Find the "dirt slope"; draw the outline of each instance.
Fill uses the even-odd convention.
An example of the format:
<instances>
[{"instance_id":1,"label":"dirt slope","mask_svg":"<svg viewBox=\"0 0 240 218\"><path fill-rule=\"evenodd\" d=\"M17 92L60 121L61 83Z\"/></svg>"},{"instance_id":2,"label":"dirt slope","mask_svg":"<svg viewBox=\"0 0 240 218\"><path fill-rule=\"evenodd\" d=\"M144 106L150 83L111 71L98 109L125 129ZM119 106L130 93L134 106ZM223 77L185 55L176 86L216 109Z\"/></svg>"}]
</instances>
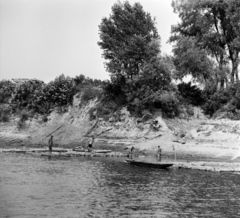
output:
<instances>
[{"instance_id":1,"label":"dirt slope","mask_svg":"<svg viewBox=\"0 0 240 218\"><path fill-rule=\"evenodd\" d=\"M89 121L89 110L96 104L95 100L91 101L86 105L80 107L80 100L75 97L73 106L69 108L67 112L63 114L58 114L54 111L48 118L48 122L43 123L40 118L35 118L27 122L27 128L20 131L16 128L16 124L17 120L13 120L10 124L0 124L0 143L2 147L17 146L25 146L29 145L39 147L46 146L49 134L53 132L54 138L54 143L61 147L72 147L82 145L87 145L90 136L94 135L97 136L96 141L96 146L116 146L124 148L129 146L133 146L141 151L151 153L155 153L158 145L161 145L164 154L172 155L176 152L178 157L183 156L187 157L192 155L196 156L207 156L213 158L225 158L227 161L232 159L237 160L240 155L240 141L239 137L240 129L240 121L220 120L210 120L203 116L200 110L196 108L193 117L186 119L162 119L160 115L147 120L136 119L130 116L129 112L125 108L121 112L121 121L116 122L113 118L106 122L101 118Z\"/></svg>"}]
</instances>

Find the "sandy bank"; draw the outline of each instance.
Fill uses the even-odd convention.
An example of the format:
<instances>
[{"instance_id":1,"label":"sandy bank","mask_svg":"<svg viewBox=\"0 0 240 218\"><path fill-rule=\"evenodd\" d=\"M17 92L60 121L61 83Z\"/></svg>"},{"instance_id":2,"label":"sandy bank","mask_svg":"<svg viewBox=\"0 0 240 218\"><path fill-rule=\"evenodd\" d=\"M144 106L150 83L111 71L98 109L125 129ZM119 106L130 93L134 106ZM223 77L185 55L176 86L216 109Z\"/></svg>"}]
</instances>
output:
<instances>
[{"instance_id":1,"label":"sandy bank","mask_svg":"<svg viewBox=\"0 0 240 218\"><path fill-rule=\"evenodd\" d=\"M75 99L72 107L64 114L60 114L53 112L48 118L48 122L42 122L40 117L36 117L27 121L25 128L21 130L17 129L16 119L7 124L3 123L0 124L0 148L20 148L29 147L42 148L47 146L49 135L53 133L54 139L54 147L71 149L77 146L87 146L91 136L96 136L94 147L97 149L110 149L117 152L126 153L126 149L135 146L135 156L141 155L156 156L158 144L161 146L163 153L166 157L174 157L176 154L177 160L193 162L196 161L215 162L232 163L240 162L240 121L220 120L210 120L205 118L197 108L192 117L187 119L164 119L160 116L156 116L146 120L133 118L126 109L123 109L117 119L113 117L108 121L101 119L90 120L89 115L89 111L95 104L94 100L84 106L80 105L79 100Z\"/></svg>"}]
</instances>

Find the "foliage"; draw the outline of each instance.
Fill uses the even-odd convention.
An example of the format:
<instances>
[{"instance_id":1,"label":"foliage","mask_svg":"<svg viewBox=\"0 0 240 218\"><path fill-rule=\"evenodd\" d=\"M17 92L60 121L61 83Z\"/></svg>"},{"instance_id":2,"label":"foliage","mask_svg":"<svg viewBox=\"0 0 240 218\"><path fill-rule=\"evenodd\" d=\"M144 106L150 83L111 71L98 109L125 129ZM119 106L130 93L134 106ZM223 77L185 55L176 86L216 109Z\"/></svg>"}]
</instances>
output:
<instances>
[{"instance_id":1,"label":"foliage","mask_svg":"<svg viewBox=\"0 0 240 218\"><path fill-rule=\"evenodd\" d=\"M0 105L0 122L9 122L10 118L10 114L11 114L10 108L4 105Z\"/></svg>"},{"instance_id":2,"label":"foliage","mask_svg":"<svg viewBox=\"0 0 240 218\"><path fill-rule=\"evenodd\" d=\"M104 92L105 90L105 95L107 95L109 99L114 100L122 99L123 104L126 103L126 97L125 93L122 88L125 84L126 83L124 77L122 76L118 76L111 81L113 82L107 81L105 82L103 86Z\"/></svg>"},{"instance_id":3,"label":"foliage","mask_svg":"<svg viewBox=\"0 0 240 218\"><path fill-rule=\"evenodd\" d=\"M73 86L74 92L73 90L74 94L75 94L79 92L81 92L86 88L84 87L94 86L99 87L97 86L102 86L103 84L104 83L100 80L94 79L92 79L88 77L83 76L85 75L80 74L80 75L75 77L74 79L73 77L73 81L74 87Z\"/></svg>"},{"instance_id":4,"label":"foliage","mask_svg":"<svg viewBox=\"0 0 240 218\"><path fill-rule=\"evenodd\" d=\"M6 80L2 80L1 82L0 80L0 104L4 104L8 103L13 93L15 88L15 84L10 81Z\"/></svg>"},{"instance_id":5,"label":"foliage","mask_svg":"<svg viewBox=\"0 0 240 218\"><path fill-rule=\"evenodd\" d=\"M240 39L239 35L240 31L239 20L240 5L238 0L215 0L217 1L207 0L196 1L188 0L174 0L173 3L174 10L178 13L182 22L172 28L172 34L171 41L178 41L182 36L187 37L193 37L198 47L206 49L216 60L218 62L221 75L217 75L219 80L226 80L226 76L221 68L228 62L229 58L232 63L231 82L233 83L235 78L238 80L237 70L240 47Z\"/></svg>"},{"instance_id":6,"label":"foliage","mask_svg":"<svg viewBox=\"0 0 240 218\"><path fill-rule=\"evenodd\" d=\"M28 110L33 110L39 113L49 113L51 108L64 106L68 105L72 103L74 93L73 90L73 79L61 75L54 80L47 84L37 80L32 80L25 82L18 87L15 91L14 96L12 99L12 102L17 110L17 108L21 109L25 108Z\"/></svg>"},{"instance_id":7,"label":"foliage","mask_svg":"<svg viewBox=\"0 0 240 218\"><path fill-rule=\"evenodd\" d=\"M19 120L17 123L17 127L19 131L20 130L26 128L26 123L23 121Z\"/></svg>"},{"instance_id":8,"label":"foliage","mask_svg":"<svg viewBox=\"0 0 240 218\"><path fill-rule=\"evenodd\" d=\"M28 120L29 118L33 116L33 113L30 111L26 110L22 110L20 113L20 121L24 122Z\"/></svg>"},{"instance_id":9,"label":"foliage","mask_svg":"<svg viewBox=\"0 0 240 218\"><path fill-rule=\"evenodd\" d=\"M82 104L83 103L89 102L88 101L96 98L100 98L102 94L102 90L101 88L93 87L86 87L84 91L83 89L81 100Z\"/></svg>"},{"instance_id":10,"label":"foliage","mask_svg":"<svg viewBox=\"0 0 240 218\"><path fill-rule=\"evenodd\" d=\"M212 71L213 73L213 62L208 56L206 50L200 48L196 46L196 40L182 36L177 40L176 44L173 49L174 57L174 63L176 67L176 71L175 76L177 79L181 79L187 75L191 75L193 79L201 83L205 83L211 76Z\"/></svg>"},{"instance_id":11,"label":"foliage","mask_svg":"<svg viewBox=\"0 0 240 218\"><path fill-rule=\"evenodd\" d=\"M211 116L225 105L230 101L231 97L229 92L225 90L220 90L212 95L211 97L206 103L203 107L205 114L207 114Z\"/></svg>"},{"instance_id":12,"label":"foliage","mask_svg":"<svg viewBox=\"0 0 240 218\"><path fill-rule=\"evenodd\" d=\"M151 18L150 14L144 11L140 3L136 3L132 6L127 0L123 3L119 2L113 5L112 10L112 14L110 14L109 18L103 18L101 24L99 25L100 37L100 42L97 43L103 50L103 57L109 62L106 62L106 66L112 77L118 77L121 75L128 79L139 74L141 66L146 62L150 61L152 58L157 56L160 52L159 38L155 25L155 21Z\"/></svg>"},{"instance_id":13,"label":"foliage","mask_svg":"<svg viewBox=\"0 0 240 218\"><path fill-rule=\"evenodd\" d=\"M152 59L150 63L145 64L142 71L140 75L133 80L129 80L125 83L129 85L125 89L126 97L127 95L128 108L133 111L137 114L142 115L141 112L146 109L150 110L154 110L154 108L160 108L158 105L156 100L161 93L166 90L169 90L171 81L170 72L169 66L165 63L163 59L155 58L157 59Z\"/></svg>"},{"instance_id":14,"label":"foliage","mask_svg":"<svg viewBox=\"0 0 240 218\"><path fill-rule=\"evenodd\" d=\"M220 113L222 117L238 120L240 117L240 86L239 82L235 83L227 88L227 89L216 92L212 95L203 107L205 113L211 116L219 116Z\"/></svg>"},{"instance_id":15,"label":"foliage","mask_svg":"<svg viewBox=\"0 0 240 218\"><path fill-rule=\"evenodd\" d=\"M26 122L28 119L33 117L33 111L28 111L30 110L22 109L24 110L20 111L20 118L17 123L17 126L19 130L20 130L26 127Z\"/></svg>"},{"instance_id":16,"label":"foliage","mask_svg":"<svg viewBox=\"0 0 240 218\"><path fill-rule=\"evenodd\" d=\"M42 120L43 122L47 122L48 121L48 117L45 115L43 115Z\"/></svg>"},{"instance_id":17,"label":"foliage","mask_svg":"<svg viewBox=\"0 0 240 218\"><path fill-rule=\"evenodd\" d=\"M47 84L43 89L43 95L41 100L45 100L48 102L52 102L50 103L54 106L63 106L67 105L72 104L73 96L74 95L73 90L73 80L70 78L63 75L62 75L58 77L53 81Z\"/></svg>"},{"instance_id":18,"label":"foliage","mask_svg":"<svg viewBox=\"0 0 240 218\"><path fill-rule=\"evenodd\" d=\"M137 115L141 116L144 110L152 111L156 109L163 109L166 116L172 116L172 114L177 114L176 110L177 100L174 95L170 94L165 98L166 93L171 90L171 76L174 66L171 57L160 57L160 40L155 25L155 21L151 18L150 14L145 12L139 2L132 5L127 1L123 3L117 2L112 8L112 13L109 18L103 18L99 27L101 41L97 43L103 50L103 56L108 61L106 64L107 69L111 74L111 81L104 84L105 95L111 100L115 101L120 106L127 105L128 109Z\"/></svg>"},{"instance_id":19,"label":"foliage","mask_svg":"<svg viewBox=\"0 0 240 218\"><path fill-rule=\"evenodd\" d=\"M185 82L178 84L178 89L179 93L188 103L193 105L196 106L201 106L205 101L203 92L195 85L192 85L191 82L187 83L183 83Z\"/></svg>"},{"instance_id":20,"label":"foliage","mask_svg":"<svg viewBox=\"0 0 240 218\"><path fill-rule=\"evenodd\" d=\"M35 103L36 100L39 96L39 92L40 94L43 84L43 82L38 80L29 80L16 87L13 97L11 100L14 106L14 109L21 109L25 108L29 110L35 110L37 106Z\"/></svg>"},{"instance_id":21,"label":"foliage","mask_svg":"<svg viewBox=\"0 0 240 218\"><path fill-rule=\"evenodd\" d=\"M122 109L123 105L118 105L118 104L115 100L109 99L106 95L104 99L103 97L94 107L90 109L89 113L90 117L90 120L92 120L96 118L96 117L100 117L104 119L106 121L108 121L114 118L116 118L116 114ZM118 122L120 118L119 117ZM115 120L116 122L116 119Z\"/></svg>"},{"instance_id":22,"label":"foliage","mask_svg":"<svg viewBox=\"0 0 240 218\"><path fill-rule=\"evenodd\" d=\"M174 92L169 91L165 91L159 95L159 98L155 99L155 103L160 104L161 109L163 113L166 117L172 118L178 116L179 114L179 105L180 103L177 97Z\"/></svg>"}]
</instances>

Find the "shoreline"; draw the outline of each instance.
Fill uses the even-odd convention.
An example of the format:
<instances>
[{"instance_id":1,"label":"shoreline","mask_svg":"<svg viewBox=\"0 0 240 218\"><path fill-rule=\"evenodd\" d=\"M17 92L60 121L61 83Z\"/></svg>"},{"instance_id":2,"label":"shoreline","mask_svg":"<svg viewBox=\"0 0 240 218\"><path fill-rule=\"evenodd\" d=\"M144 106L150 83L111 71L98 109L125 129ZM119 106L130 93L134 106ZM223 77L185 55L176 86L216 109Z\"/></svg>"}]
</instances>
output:
<instances>
[{"instance_id":1,"label":"shoreline","mask_svg":"<svg viewBox=\"0 0 240 218\"><path fill-rule=\"evenodd\" d=\"M164 154L162 158L162 162L173 163L172 169L200 170L216 172L235 173L240 173L240 161L236 159L234 160L228 159L230 158L226 156L221 158L215 158L206 156L192 155L181 154L177 156L176 160L174 160L174 154ZM108 153L104 153L86 152L76 152L71 149L61 148L54 148L52 152L48 152L48 147L38 148L25 147L23 148L0 148L0 154L8 153L12 153L29 155L36 156L61 158L65 157L66 158L89 157L95 158L99 157L106 158L128 158L127 153L120 152L116 151L112 151ZM145 161L155 162L155 158L154 154L146 154L141 152L139 155L135 153L133 159L137 159Z\"/></svg>"},{"instance_id":2,"label":"shoreline","mask_svg":"<svg viewBox=\"0 0 240 218\"><path fill-rule=\"evenodd\" d=\"M238 129L240 122L225 120L203 120L198 119L186 120L167 120L159 119L162 126L158 131L154 131L148 132L149 125L145 124L144 129L138 131L138 126L132 126L131 132L127 135L125 127L119 128L119 123L117 127L106 123L99 122L97 127L93 130L92 126L96 125L96 121L90 122L81 122L77 120L76 124L68 123L68 115L67 113L60 123L58 116L49 123L45 124L39 124L34 121L29 122L29 128L21 131L16 128L16 124L12 123L0 124L0 150L9 149L17 149L21 150L28 149L46 149L48 140L43 138L60 125L64 125L60 131L53 136L55 140L53 149L66 149L71 150L75 147L80 146L86 147L88 143L89 137L85 137L86 129L92 129L92 134L96 135L111 127L113 129L96 138L94 145L94 149L108 149L114 152L119 152L119 156L126 156L130 147L134 146L134 153L137 158L153 158L156 156L158 144L161 146L163 157L173 160L176 152L176 160L178 168L185 168L218 171L240 172L240 140L238 134Z\"/></svg>"}]
</instances>

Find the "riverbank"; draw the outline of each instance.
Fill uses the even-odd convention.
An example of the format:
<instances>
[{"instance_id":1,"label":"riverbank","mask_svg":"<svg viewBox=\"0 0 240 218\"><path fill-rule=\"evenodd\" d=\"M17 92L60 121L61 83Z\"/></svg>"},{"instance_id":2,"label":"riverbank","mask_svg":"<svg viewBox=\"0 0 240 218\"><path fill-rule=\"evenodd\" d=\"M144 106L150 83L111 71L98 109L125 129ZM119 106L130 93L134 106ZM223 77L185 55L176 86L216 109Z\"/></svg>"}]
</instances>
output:
<instances>
[{"instance_id":1,"label":"riverbank","mask_svg":"<svg viewBox=\"0 0 240 218\"><path fill-rule=\"evenodd\" d=\"M157 146L160 145L164 154L170 155L176 153L178 157L188 159L192 157L207 157L211 159L220 159L239 160L240 156L240 142L238 128L240 131L240 122L227 120L209 120L194 119L190 120L161 120L162 124L164 122L166 126L156 131L149 132L147 136L143 134L144 130L139 131L135 130L135 135L123 137L122 129L117 129L112 125L104 128L106 129L113 128L109 131L96 138L94 146L98 149L109 149L117 151L122 151L133 146L137 150L149 155L153 155L157 150ZM32 126L24 130L18 130L14 123L0 123L0 148L15 148L30 147L41 148L47 146L48 138L44 139L47 134L54 128L47 127L44 134L44 130L47 124L42 127L31 124ZM53 134L55 138L54 144L56 147L67 148L73 148L77 146L87 146L89 138L89 136L84 136L80 126L78 134L80 138L77 138L73 131L70 135L69 133L69 127L67 124L61 131L60 133ZM100 121L97 126L90 136L102 131L101 124ZM69 137L64 139L67 143L62 143L60 139L65 136L66 132L68 132Z\"/></svg>"},{"instance_id":2,"label":"riverbank","mask_svg":"<svg viewBox=\"0 0 240 218\"><path fill-rule=\"evenodd\" d=\"M91 120L89 116L89 111L97 103L93 100L84 106L80 104L78 99L75 99L73 105L69 108L67 112L61 114L53 112L48 116L47 122L43 122L41 117L36 116L25 123L25 127L21 129L17 128L17 118L11 119L9 123L0 123L0 148L4 149L17 148L15 149L36 148L43 148L47 147L49 135L54 135L54 147L61 149L72 149L77 146L81 146L86 147L92 136L96 137L94 145L94 149L109 149L115 152L126 154L133 145L134 147L134 153L136 157L141 156L155 156L157 152L157 148L160 144L162 151L164 157L173 159L176 154L177 160L192 162L196 161L232 163L240 162L240 122L221 119L216 120L208 119L204 116L198 108L195 108L193 116L186 119L163 119L160 114L152 117L139 119L131 117L128 111L124 108L118 115L118 119L113 118L106 120L100 118Z\"/></svg>"}]
</instances>

